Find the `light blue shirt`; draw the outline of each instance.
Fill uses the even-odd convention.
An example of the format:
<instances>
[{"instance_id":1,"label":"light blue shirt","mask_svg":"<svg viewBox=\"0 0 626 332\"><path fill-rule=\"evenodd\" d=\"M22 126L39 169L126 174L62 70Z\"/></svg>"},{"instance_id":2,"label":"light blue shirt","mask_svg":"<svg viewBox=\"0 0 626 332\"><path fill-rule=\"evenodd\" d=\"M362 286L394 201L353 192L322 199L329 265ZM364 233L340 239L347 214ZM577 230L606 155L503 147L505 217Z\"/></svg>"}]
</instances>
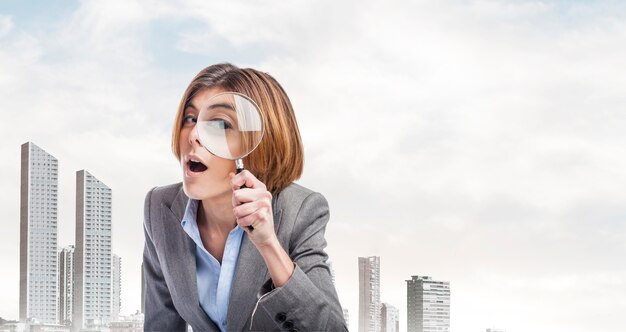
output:
<instances>
[{"instance_id":1,"label":"light blue shirt","mask_svg":"<svg viewBox=\"0 0 626 332\"><path fill-rule=\"evenodd\" d=\"M197 223L198 200L189 199L183 219L181 224L184 230L196 244L196 271L199 300L201 306L205 312L220 329L222 332L227 331L227 315L230 293L244 231L241 227L237 226L230 232L227 238L222 260L221 266L217 259L205 249L201 239Z\"/></svg>"}]
</instances>

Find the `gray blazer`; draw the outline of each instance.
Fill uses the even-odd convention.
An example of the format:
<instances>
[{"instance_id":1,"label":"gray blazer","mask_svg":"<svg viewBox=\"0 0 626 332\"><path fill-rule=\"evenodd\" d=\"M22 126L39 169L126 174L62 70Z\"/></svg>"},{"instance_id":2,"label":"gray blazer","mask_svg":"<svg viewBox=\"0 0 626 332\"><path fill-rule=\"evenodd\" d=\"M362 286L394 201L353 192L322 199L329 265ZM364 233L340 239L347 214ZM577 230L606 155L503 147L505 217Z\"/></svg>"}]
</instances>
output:
<instances>
[{"instance_id":1,"label":"gray blazer","mask_svg":"<svg viewBox=\"0 0 626 332\"><path fill-rule=\"evenodd\" d=\"M296 265L293 275L284 286L274 289L268 270L258 250L244 233L230 295L227 318L227 330L232 331L250 330L257 331L347 331L341 308L326 260L324 231L329 218L329 209L326 199L320 194L296 184L291 184L272 198L275 229L278 239ZM143 257L145 285L144 310L145 317L144 331L185 331L188 323L195 331L220 331L199 305L196 275L195 243L184 231L180 223L188 200L182 188L182 182L176 184L154 188L146 195L144 215L145 247ZM258 301L258 306L252 319L252 313Z\"/></svg>"}]
</instances>

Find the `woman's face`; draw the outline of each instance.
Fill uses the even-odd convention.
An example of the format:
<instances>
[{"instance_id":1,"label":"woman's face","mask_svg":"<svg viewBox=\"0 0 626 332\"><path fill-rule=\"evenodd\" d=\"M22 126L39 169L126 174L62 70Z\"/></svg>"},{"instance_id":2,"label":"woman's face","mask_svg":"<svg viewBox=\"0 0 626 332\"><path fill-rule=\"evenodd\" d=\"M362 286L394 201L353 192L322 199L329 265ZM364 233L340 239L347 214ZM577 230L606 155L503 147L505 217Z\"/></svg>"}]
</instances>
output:
<instances>
[{"instance_id":1,"label":"woman's face","mask_svg":"<svg viewBox=\"0 0 626 332\"><path fill-rule=\"evenodd\" d=\"M204 108L211 97L226 90L218 88L202 89L193 97L184 110L183 119L179 142L181 154L180 159L181 165L183 172L183 188L186 195L191 198L199 200L207 199L231 194L231 189L229 173L235 171L235 162L217 157L208 152L200 143L195 129L196 121L200 110Z\"/></svg>"}]
</instances>

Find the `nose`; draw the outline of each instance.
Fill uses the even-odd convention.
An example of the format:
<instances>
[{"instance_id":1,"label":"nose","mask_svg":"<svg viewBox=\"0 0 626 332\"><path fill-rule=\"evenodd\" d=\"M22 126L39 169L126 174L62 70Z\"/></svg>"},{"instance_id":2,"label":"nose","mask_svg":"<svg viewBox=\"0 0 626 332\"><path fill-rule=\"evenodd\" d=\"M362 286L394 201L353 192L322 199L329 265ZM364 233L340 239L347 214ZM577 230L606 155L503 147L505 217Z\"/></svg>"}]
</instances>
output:
<instances>
[{"instance_id":1,"label":"nose","mask_svg":"<svg viewBox=\"0 0 626 332\"><path fill-rule=\"evenodd\" d=\"M189 142L192 147L195 146L201 147L202 145L200 141L199 140L197 129L197 128L195 125L191 130L188 138Z\"/></svg>"}]
</instances>

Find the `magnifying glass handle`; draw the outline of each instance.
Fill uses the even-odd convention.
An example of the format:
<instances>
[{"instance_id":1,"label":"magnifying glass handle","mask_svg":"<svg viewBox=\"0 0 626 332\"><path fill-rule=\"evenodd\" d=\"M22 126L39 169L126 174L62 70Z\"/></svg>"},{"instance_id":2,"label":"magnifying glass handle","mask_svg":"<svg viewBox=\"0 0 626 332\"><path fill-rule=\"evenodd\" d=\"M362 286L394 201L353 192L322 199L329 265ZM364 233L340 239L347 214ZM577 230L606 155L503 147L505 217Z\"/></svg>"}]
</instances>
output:
<instances>
[{"instance_id":1,"label":"magnifying glass handle","mask_svg":"<svg viewBox=\"0 0 626 332\"><path fill-rule=\"evenodd\" d=\"M236 167L236 174L237 174L241 173L244 169L243 162L241 159L237 159L236 161L235 159ZM240 188L240 189L245 188L247 188L244 183Z\"/></svg>"},{"instance_id":2,"label":"magnifying glass handle","mask_svg":"<svg viewBox=\"0 0 626 332\"><path fill-rule=\"evenodd\" d=\"M237 168L236 173L237 174L241 173L242 170L243 172L243 168L239 169L241 168ZM248 187L244 184L238 189L246 188Z\"/></svg>"},{"instance_id":3,"label":"magnifying glass handle","mask_svg":"<svg viewBox=\"0 0 626 332\"><path fill-rule=\"evenodd\" d=\"M242 172L244 168L243 167L243 163L241 159L237 159L236 162L236 174L238 174ZM246 227L251 231L252 231L255 229L250 225ZM238 189L247 188L245 184L245 183Z\"/></svg>"}]
</instances>

